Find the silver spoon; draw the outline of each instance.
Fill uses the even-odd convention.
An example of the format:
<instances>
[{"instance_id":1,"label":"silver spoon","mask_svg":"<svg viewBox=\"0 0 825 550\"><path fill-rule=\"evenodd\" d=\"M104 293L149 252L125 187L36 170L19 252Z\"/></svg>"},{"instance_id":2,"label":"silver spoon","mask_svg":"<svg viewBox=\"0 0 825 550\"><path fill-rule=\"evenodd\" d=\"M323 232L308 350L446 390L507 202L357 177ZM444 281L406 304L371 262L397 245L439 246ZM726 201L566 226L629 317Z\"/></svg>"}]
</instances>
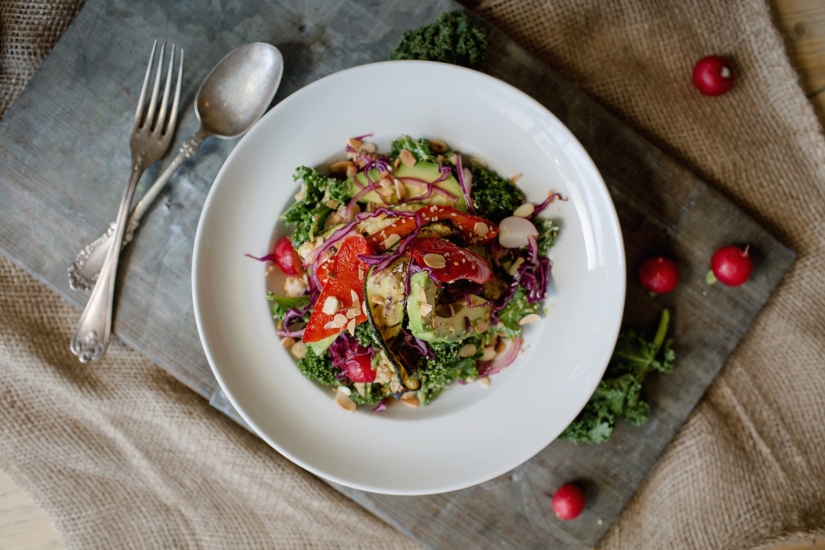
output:
<instances>
[{"instance_id":1,"label":"silver spoon","mask_svg":"<svg viewBox=\"0 0 825 550\"><path fill-rule=\"evenodd\" d=\"M123 241L123 247L131 241L143 215L181 164L196 153L205 139L212 136L222 139L232 139L244 134L263 114L271 102L279 86L283 72L283 59L279 50L272 45L258 42L243 45L233 50L218 63L207 76L197 93L194 108L200 124L199 130L183 143L177 155L164 170L130 213ZM93 288L110 247L116 224L112 223L106 233L79 252L73 264L68 268L69 284L72 289L88 291Z\"/></svg>"}]
</instances>

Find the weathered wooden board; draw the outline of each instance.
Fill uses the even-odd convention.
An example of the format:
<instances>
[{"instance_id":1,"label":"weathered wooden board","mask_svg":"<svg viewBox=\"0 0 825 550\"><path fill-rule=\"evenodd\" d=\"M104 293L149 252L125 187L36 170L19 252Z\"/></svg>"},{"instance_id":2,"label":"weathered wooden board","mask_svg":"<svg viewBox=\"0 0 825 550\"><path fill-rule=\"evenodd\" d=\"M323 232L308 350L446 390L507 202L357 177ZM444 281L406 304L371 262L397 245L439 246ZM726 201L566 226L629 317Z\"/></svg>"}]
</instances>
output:
<instances>
[{"instance_id":1,"label":"weathered wooden board","mask_svg":"<svg viewBox=\"0 0 825 550\"><path fill-rule=\"evenodd\" d=\"M793 260L793 254L726 199L671 160L506 37L492 29L491 56L483 70L517 86L546 105L573 131L594 159L610 188L623 228L631 281L639 261L648 254L666 251L680 261L684 281L676 293L651 300L637 285L629 284L625 323L633 327L653 329L661 307L673 307L678 361L676 372L650 380L651 421L638 429L621 424L611 442L594 447L555 442L513 472L473 488L444 495L424 497L391 497L337 488L408 535L431 547L589 548L600 539L669 440L684 421ZM277 101L318 78L347 67L385 58L403 30L432 21L438 13L457 7L449 0L400 0L395 3L313 0L296 7L286 0L236 1L90 0L0 126L0 250L80 308L87 296L69 291L65 270L78 249L101 233L115 213L128 168L128 129L150 42L157 37L175 40L187 50L184 114L178 144L197 127L190 101L205 74L228 50L246 41L266 40L282 49L287 65ZM180 170L150 213L122 261L115 331L221 410L237 418L216 384L203 355L192 315L190 279L192 243L199 214L209 186L233 142L210 141ZM727 242L750 242L757 266L753 279L741 289L707 288L703 281L710 253ZM587 493L588 507L580 520L564 524L555 519L548 504L553 490L568 480L579 480ZM160 171L160 165L151 168L140 185L145 185Z\"/></svg>"}]
</instances>

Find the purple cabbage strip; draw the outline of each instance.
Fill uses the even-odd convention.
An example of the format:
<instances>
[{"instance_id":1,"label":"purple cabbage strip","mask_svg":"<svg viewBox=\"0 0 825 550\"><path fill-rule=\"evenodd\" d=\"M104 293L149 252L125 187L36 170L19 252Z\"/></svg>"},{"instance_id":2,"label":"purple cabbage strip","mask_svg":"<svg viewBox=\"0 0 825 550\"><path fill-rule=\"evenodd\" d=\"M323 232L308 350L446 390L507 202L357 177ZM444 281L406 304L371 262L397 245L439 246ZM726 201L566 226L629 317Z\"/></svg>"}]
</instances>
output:
<instances>
[{"instance_id":1,"label":"purple cabbage strip","mask_svg":"<svg viewBox=\"0 0 825 550\"><path fill-rule=\"evenodd\" d=\"M402 239L397 249L391 253L387 253L376 255L359 255L358 257L366 264L375 267L374 273L378 273L384 270L393 262L404 254L413 241L417 236L421 228L421 218L415 215L416 228L407 236ZM410 213L414 215L415 213Z\"/></svg>"},{"instance_id":2,"label":"purple cabbage strip","mask_svg":"<svg viewBox=\"0 0 825 550\"><path fill-rule=\"evenodd\" d=\"M552 193L540 204L536 205L533 214L527 219L533 218L537 216L552 203L557 199L564 201L569 200L565 197L564 197L559 193Z\"/></svg>"},{"instance_id":3,"label":"purple cabbage strip","mask_svg":"<svg viewBox=\"0 0 825 550\"><path fill-rule=\"evenodd\" d=\"M258 261L261 262L271 261L275 262L276 258L274 253L271 253L265 256L261 257L257 257L247 253L248 254L244 254L244 256Z\"/></svg>"},{"instance_id":4,"label":"purple cabbage strip","mask_svg":"<svg viewBox=\"0 0 825 550\"><path fill-rule=\"evenodd\" d=\"M435 358L433 351L429 348L425 342L413 335L409 330L401 328L401 334L404 343L408 346L408 350L413 352L429 360L434 360Z\"/></svg>"},{"instance_id":5,"label":"purple cabbage strip","mask_svg":"<svg viewBox=\"0 0 825 550\"><path fill-rule=\"evenodd\" d=\"M320 291L311 278L308 278L309 292L309 303L302 308L294 308L287 310L283 320L283 329L276 329L276 333L282 337L302 338L305 330L305 325L299 329L291 329L292 325L296 322L303 322L300 318L311 311L313 305L317 300L320 295Z\"/></svg>"},{"instance_id":6,"label":"purple cabbage strip","mask_svg":"<svg viewBox=\"0 0 825 550\"><path fill-rule=\"evenodd\" d=\"M355 337L346 332L342 332L330 345L328 349L332 358L332 365L344 372L347 370L347 362L354 357L369 356L371 360L375 354L374 349L361 346Z\"/></svg>"},{"instance_id":7,"label":"purple cabbage strip","mask_svg":"<svg viewBox=\"0 0 825 550\"><path fill-rule=\"evenodd\" d=\"M382 207L373 212L363 212L355 215L353 219L345 225L334 232L323 244L312 251L307 257L305 261L306 265L310 266L311 279L319 286L320 286L316 278L317 260L321 258L326 251L346 237L354 233L354 227L360 222L371 218L381 214L385 214L389 216L408 217L416 216L416 212L399 212L390 210Z\"/></svg>"},{"instance_id":8,"label":"purple cabbage strip","mask_svg":"<svg viewBox=\"0 0 825 550\"><path fill-rule=\"evenodd\" d=\"M463 193L470 213L474 215L476 214L471 198L472 176L466 179L463 171L462 158L460 154L456 154L456 164L458 181ZM469 170L467 174L471 174Z\"/></svg>"},{"instance_id":9,"label":"purple cabbage strip","mask_svg":"<svg viewBox=\"0 0 825 550\"><path fill-rule=\"evenodd\" d=\"M362 141L366 138L370 137L374 134L373 133L369 133L359 136L355 137L354 139L361 141Z\"/></svg>"},{"instance_id":10,"label":"purple cabbage strip","mask_svg":"<svg viewBox=\"0 0 825 550\"><path fill-rule=\"evenodd\" d=\"M372 409L372 412L377 413L384 411L388 408L386 403L387 399L386 398L382 398L376 406L376 407Z\"/></svg>"}]
</instances>

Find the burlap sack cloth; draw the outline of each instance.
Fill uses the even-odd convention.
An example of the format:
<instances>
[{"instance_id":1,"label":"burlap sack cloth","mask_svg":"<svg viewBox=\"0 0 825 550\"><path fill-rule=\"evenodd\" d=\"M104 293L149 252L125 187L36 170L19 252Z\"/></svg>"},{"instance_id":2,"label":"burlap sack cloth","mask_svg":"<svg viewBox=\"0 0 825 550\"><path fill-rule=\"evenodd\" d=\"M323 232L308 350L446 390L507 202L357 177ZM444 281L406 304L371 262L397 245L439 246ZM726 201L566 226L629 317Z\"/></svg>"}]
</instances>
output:
<instances>
[{"instance_id":1,"label":"burlap sack cloth","mask_svg":"<svg viewBox=\"0 0 825 550\"><path fill-rule=\"evenodd\" d=\"M555 0L483 3L477 10L747 210L800 255L797 262L698 407L659 460L599 547L603 548L750 548L792 537L825 535L825 250L825 141L812 109L799 86L764 1ZM69 546L78 547L415 547L411 542L285 459L210 407L148 360L114 340L103 362L81 366L66 346L79 313L3 258L0 272L0 466L44 508ZM6 109L79 8L80 2L0 2L3 47L0 80L0 115ZM732 92L721 98L702 98L691 88L690 75L694 61L710 52L735 59L739 78Z\"/></svg>"}]
</instances>

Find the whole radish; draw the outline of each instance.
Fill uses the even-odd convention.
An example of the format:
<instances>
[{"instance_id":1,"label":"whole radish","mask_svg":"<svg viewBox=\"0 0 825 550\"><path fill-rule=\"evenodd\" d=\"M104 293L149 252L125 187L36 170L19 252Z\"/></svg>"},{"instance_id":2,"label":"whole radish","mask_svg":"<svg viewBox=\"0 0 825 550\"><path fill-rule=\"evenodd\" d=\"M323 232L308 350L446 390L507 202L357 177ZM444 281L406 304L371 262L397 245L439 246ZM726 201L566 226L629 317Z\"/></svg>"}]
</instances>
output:
<instances>
[{"instance_id":1,"label":"whole radish","mask_svg":"<svg viewBox=\"0 0 825 550\"><path fill-rule=\"evenodd\" d=\"M697 62L693 70L693 82L695 87L703 94L709 96L718 96L723 94L730 90L733 85L735 77L733 69L730 63L724 57L713 55L704 57Z\"/></svg>"},{"instance_id":2,"label":"whole radish","mask_svg":"<svg viewBox=\"0 0 825 550\"><path fill-rule=\"evenodd\" d=\"M665 257L658 256L646 259L641 265L638 272L639 281L644 288L655 294L663 294L671 292L677 287L680 278L678 266L671 260Z\"/></svg>"},{"instance_id":3,"label":"whole radish","mask_svg":"<svg viewBox=\"0 0 825 550\"><path fill-rule=\"evenodd\" d=\"M558 518L564 521L568 521L574 519L580 515L585 505L585 498L583 493L579 487L572 483L568 483L558 489L552 498L552 507Z\"/></svg>"},{"instance_id":4,"label":"whole radish","mask_svg":"<svg viewBox=\"0 0 825 550\"><path fill-rule=\"evenodd\" d=\"M746 282L752 273L753 269L753 263L749 253L749 246L746 246L744 250L734 245L730 245L718 249L713 255L711 259L711 272L708 277L708 282L711 284L717 280L729 286L738 286Z\"/></svg>"}]
</instances>

